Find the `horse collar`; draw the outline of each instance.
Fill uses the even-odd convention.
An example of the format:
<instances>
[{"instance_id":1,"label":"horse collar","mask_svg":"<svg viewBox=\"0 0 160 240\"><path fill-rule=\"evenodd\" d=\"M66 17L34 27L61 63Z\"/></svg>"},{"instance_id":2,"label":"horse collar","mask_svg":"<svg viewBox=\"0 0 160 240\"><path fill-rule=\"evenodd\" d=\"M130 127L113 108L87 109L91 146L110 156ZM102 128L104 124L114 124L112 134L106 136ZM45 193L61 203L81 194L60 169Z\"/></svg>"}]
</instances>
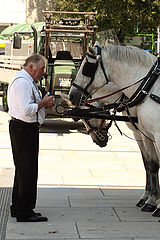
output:
<instances>
[{"instance_id":1,"label":"horse collar","mask_svg":"<svg viewBox=\"0 0 160 240\"><path fill-rule=\"evenodd\" d=\"M158 56L157 60L150 70L148 74L145 76L143 81L138 88L134 94L128 100L128 107L131 107L129 108L136 106L136 105L141 103L147 95L150 90L159 76L160 74L159 67L160 69L160 59Z\"/></svg>"}]
</instances>

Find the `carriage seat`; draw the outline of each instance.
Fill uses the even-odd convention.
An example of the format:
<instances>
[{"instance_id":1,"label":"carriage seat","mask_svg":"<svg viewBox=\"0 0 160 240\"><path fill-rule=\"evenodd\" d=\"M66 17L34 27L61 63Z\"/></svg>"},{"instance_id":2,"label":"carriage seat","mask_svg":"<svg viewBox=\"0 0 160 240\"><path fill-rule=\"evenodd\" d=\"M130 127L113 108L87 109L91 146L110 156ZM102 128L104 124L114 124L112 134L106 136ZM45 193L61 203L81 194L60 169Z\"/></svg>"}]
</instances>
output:
<instances>
[{"instance_id":1,"label":"carriage seat","mask_svg":"<svg viewBox=\"0 0 160 240\"><path fill-rule=\"evenodd\" d=\"M56 60L73 60L71 55L69 51L58 51L56 56Z\"/></svg>"}]
</instances>

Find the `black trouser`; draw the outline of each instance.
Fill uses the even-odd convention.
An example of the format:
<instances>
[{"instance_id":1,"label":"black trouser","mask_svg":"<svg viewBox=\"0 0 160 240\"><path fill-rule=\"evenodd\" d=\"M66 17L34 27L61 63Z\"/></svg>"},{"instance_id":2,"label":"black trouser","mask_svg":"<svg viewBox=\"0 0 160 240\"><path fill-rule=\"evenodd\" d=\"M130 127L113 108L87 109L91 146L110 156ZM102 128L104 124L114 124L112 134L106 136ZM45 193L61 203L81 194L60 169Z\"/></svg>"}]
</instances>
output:
<instances>
[{"instance_id":1,"label":"black trouser","mask_svg":"<svg viewBox=\"0 0 160 240\"><path fill-rule=\"evenodd\" d=\"M16 211L17 216L25 216L29 215L30 210L34 209L36 204L37 192L38 165L39 138L39 128L37 123L28 123L16 120L11 120L9 124L9 130L11 142L13 157L15 168L15 173L13 189L12 196L12 206Z\"/></svg>"}]
</instances>

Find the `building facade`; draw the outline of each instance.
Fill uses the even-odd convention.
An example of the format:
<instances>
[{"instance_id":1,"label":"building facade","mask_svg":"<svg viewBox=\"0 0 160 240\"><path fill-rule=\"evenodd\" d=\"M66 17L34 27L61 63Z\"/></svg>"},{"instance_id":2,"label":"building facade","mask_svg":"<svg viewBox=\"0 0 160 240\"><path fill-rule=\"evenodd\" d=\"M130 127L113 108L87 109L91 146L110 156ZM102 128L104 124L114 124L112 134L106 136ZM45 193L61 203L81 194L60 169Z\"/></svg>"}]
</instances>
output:
<instances>
[{"instance_id":1,"label":"building facade","mask_svg":"<svg viewBox=\"0 0 160 240\"><path fill-rule=\"evenodd\" d=\"M1 27L0 32L7 26L17 23L25 23L26 21L26 0L11 0L13 1L7 0L0 0L0 25Z\"/></svg>"},{"instance_id":2,"label":"building facade","mask_svg":"<svg viewBox=\"0 0 160 240\"><path fill-rule=\"evenodd\" d=\"M0 32L5 28L8 26L15 24L30 23L42 21L44 21L42 10L51 10L53 9L54 1L52 0L0 0Z\"/></svg>"}]
</instances>

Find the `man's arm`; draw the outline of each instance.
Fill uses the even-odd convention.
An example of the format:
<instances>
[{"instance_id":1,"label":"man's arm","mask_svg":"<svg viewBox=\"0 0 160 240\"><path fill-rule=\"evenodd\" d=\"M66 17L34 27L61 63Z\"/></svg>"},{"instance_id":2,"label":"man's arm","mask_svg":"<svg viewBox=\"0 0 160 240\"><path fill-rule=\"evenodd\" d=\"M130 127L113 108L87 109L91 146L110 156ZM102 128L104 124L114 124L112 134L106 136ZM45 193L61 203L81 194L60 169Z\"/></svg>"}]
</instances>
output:
<instances>
[{"instance_id":1,"label":"man's arm","mask_svg":"<svg viewBox=\"0 0 160 240\"><path fill-rule=\"evenodd\" d=\"M54 105L54 97L52 96L48 96L48 94L47 94L43 97L42 101L38 102L38 112L41 108L45 107L46 108L50 107Z\"/></svg>"}]
</instances>

